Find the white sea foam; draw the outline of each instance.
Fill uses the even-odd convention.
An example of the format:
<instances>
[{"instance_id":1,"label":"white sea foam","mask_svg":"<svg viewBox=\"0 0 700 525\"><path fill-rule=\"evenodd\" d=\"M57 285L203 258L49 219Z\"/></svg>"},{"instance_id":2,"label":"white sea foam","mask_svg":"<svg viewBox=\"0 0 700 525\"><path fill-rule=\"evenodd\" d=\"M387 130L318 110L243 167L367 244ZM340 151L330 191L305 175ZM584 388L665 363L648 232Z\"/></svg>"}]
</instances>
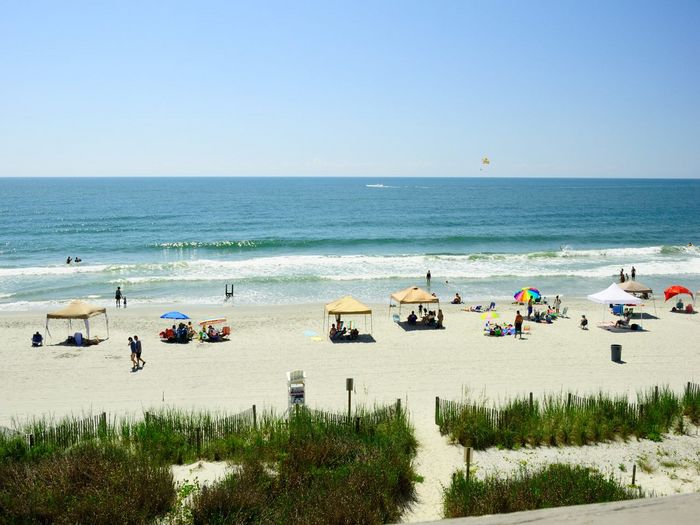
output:
<instances>
[{"instance_id":1,"label":"white sea foam","mask_svg":"<svg viewBox=\"0 0 700 525\"><path fill-rule=\"evenodd\" d=\"M700 255L695 248L654 246L639 248L620 248L550 252L471 254L427 255L300 255L257 257L231 260L207 259L183 260L159 263L104 265L76 267L56 266L0 269L0 278L50 276L67 276L86 273L106 273L111 283L137 283L179 280L247 279L266 278L356 280L398 278L422 275L429 266L433 273L448 278L485 278L509 275L532 276L558 276L603 277L617 274L621 265L625 266L636 265L645 275L700 274Z\"/></svg>"}]
</instances>

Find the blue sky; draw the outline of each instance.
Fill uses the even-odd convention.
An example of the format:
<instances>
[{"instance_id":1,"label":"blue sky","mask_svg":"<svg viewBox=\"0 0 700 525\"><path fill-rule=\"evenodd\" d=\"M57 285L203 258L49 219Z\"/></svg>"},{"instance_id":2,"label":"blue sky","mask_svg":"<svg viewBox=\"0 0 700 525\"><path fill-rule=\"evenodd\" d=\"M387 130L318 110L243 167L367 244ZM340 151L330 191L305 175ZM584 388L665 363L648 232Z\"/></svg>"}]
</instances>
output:
<instances>
[{"instance_id":1,"label":"blue sky","mask_svg":"<svg viewBox=\"0 0 700 525\"><path fill-rule=\"evenodd\" d=\"M700 2L591 1L317 2L37 2L3 1L0 27L0 176L123 176L238 175L285 176L453 176L700 177ZM482 172L480 158L489 156L491 165Z\"/></svg>"}]
</instances>

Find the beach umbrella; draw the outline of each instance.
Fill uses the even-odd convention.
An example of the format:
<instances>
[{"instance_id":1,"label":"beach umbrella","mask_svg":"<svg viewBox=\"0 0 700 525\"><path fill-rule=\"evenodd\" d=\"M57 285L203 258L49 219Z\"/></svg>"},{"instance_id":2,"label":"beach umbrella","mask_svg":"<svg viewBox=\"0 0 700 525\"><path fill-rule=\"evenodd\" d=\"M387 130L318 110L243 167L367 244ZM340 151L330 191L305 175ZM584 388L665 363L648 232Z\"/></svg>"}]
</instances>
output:
<instances>
[{"instance_id":1,"label":"beach umbrella","mask_svg":"<svg viewBox=\"0 0 700 525\"><path fill-rule=\"evenodd\" d=\"M207 319L199 322L199 324L203 326L207 325L222 324L227 322L227 318L213 318L211 319Z\"/></svg>"},{"instance_id":2,"label":"beach umbrella","mask_svg":"<svg viewBox=\"0 0 700 525\"><path fill-rule=\"evenodd\" d=\"M495 319L499 317L499 314L495 312L491 311L490 312L486 312L481 315L481 319L484 320L490 320Z\"/></svg>"},{"instance_id":3,"label":"beach umbrella","mask_svg":"<svg viewBox=\"0 0 700 525\"><path fill-rule=\"evenodd\" d=\"M678 285L674 285L664 290L665 300L667 301L676 295L685 294L689 295L694 298L693 294L688 288Z\"/></svg>"},{"instance_id":4,"label":"beach umbrella","mask_svg":"<svg viewBox=\"0 0 700 525\"><path fill-rule=\"evenodd\" d=\"M160 316L160 318L165 319L170 319L183 320L190 319L186 314L176 311L169 311L171 312L167 312Z\"/></svg>"},{"instance_id":5,"label":"beach umbrella","mask_svg":"<svg viewBox=\"0 0 700 525\"><path fill-rule=\"evenodd\" d=\"M541 295L538 289L531 287L524 287L515 293L514 296L515 300L522 303L527 303L531 299L534 301L540 299Z\"/></svg>"}]
</instances>

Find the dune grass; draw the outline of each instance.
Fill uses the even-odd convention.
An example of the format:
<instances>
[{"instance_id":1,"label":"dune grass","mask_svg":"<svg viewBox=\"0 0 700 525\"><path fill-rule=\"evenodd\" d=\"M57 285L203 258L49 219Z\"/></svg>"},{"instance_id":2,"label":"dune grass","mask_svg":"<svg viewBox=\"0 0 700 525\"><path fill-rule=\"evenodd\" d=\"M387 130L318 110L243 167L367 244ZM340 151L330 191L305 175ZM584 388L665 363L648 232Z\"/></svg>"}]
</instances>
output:
<instances>
[{"instance_id":1,"label":"dune grass","mask_svg":"<svg viewBox=\"0 0 700 525\"><path fill-rule=\"evenodd\" d=\"M363 432L346 425L319 425L311 414L303 412L294 418L281 442L281 450L273 461L265 461L262 455L250 454L237 470L216 486L199 494L193 501L192 511L194 524L241 523L301 523L314 524L337 523L383 523L397 521L405 509L415 501L415 473L412 466L417 444L405 415L400 414Z\"/></svg>"},{"instance_id":2,"label":"dune grass","mask_svg":"<svg viewBox=\"0 0 700 525\"><path fill-rule=\"evenodd\" d=\"M171 472L167 466L161 465L144 455L137 454L110 444L103 445L85 442L67 451L29 461L0 461L0 523L53 523L60 524L91 523L95 524L148 523L170 511L175 500L175 491Z\"/></svg>"},{"instance_id":3,"label":"dune grass","mask_svg":"<svg viewBox=\"0 0 700 525\"><path fill-rule=\"evenodd\" d=\"M156 507L163 523L273 523L292 522L319 523L348 522L379 523L396 520L415 499L416 476L412 464L417 445L407 414L397 405L356 410L353 417L301 408L284 418L267 411L254 420L245 416L181 411L170 409L149 413L142 421L127 417L109 421L103 418L66 418L54 423L48 419L35 420L21 428L19 436L0 435L0 474L13 481L0 484L0 514L15 517L6 522L36 523L59 522L53 509L63 505L69 509L65 523L148 523L157 515L147 509L141 514L124 514L124 519L114 518L114 509L128 506L133 496L132 485L150 482L159 494L165 494L161 481L154 484L133 468L142 466L151 478L174 463L193 462L198 459L229 460L237 466L223 483L194 495L192 506L182 513L180 502L174 503L172 477L167 483L169 497ZM28 501L26 495L33 485L39 493ZM33 433L34 444L30 447L23 432ZM92 479L100 477L93 492L88 491ZM83 513L94 512L95 520L86 520ZM43 475L46 483L32 483ZM103 460L112 457L112 468ZM58 479L46 474L53 470ZM33 504L21 506L24 500Z\"/></svg>"},{"instance_id":4,"label":"dune grass","mask_svg":"<svg viewBox=\"0 0 700 525\"><path fill-rule=\"evenodd\" d=\"M492 408L484 402L467 399L462 403L442 402L437 420L441 432L462 445L482 449L492 446L515 448L520 446L567 445L582 445L632 437L661 440L663 434L673 430L684 432L684 415L697 424L700 396L687 393L680 397L667 387L660 389L651 389L638 393L637 403L630 403L626 397L604 394L582 398L569 394L550 395L541 400L531 400L525 397L511 399L498 409Z\"/></svg>"},{"instance_id":5,"label":"dune grass","mask_svg":"<svg viewBox=\"0 0 700 525\"><path fill-rule=\"evenodd\" d=\"M443 490L443 510L445 518L505 513L554 507L625 500L644 496L639 490L623 487L613 479L605 477L597 471L579 466L553 464L536 471L522 470L514 476L503 478L492 476L482 480L477 479L473 476L467 479L464 471L456 472L450 485Z\"/></svg>"}]
</instances>

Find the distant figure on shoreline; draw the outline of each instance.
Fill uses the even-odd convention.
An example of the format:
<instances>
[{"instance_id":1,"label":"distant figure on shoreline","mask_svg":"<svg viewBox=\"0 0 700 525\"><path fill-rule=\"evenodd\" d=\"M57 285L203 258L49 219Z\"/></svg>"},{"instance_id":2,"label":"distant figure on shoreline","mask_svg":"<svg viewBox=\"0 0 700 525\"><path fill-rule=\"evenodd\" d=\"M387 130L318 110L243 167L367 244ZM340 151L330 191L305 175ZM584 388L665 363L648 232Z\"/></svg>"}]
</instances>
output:
<instances>
[{"instance_id":1,"label":"distant figure on shoreline","mask_svg":"<svg viewBox=\"0 0 700 525\"><path fill-rule=\"evenodd\" d=\"M460 293L456 293L454 299L452 300L452 304L462 304L462 300L460 295L458 294Z\"/></svg>"},{"instance_id":2,"label":"distant figure on shoreline","mask_svg":"<svg viewBox=\"0 0 700 525\"><path fill-rule=\"evenodd\" d=\"M636 276L636 270L634 266L631 269L631 276L632 280L635 280Z\"/></svg>"},{"instance_id":3,"label":"distant figure on shoreline","mask_svg":"<svg viewBox=\"0 0 700 525\"><path fill-rule=\"evenodd\" d=\"M66 261L66 264L71 264L72 259L69 255Z\"/></svg>"},{"instance_id":4,"label":"distant figure on shoreline","mask_svg":"<svg viewBox=\"0 0 700 525\"><path fill-rule=\"evenodd\" d=\"M533 300L531 296L528 301L527 311L528 313L527 314L528 320L532 320L531 319L533 308Z\"/></svg>"},{"instance_id":5,"label":"distant figure on shoreline","mask_svg":"<svg viewBox=\"0 0 700 525\"><path fill-rule=\"evenodd\" d=\"M32 337L32 347L39 347L43 346L43 336L37 331Z\"/></svg>"},{"instance_id":6,"label":"distant figure on shoreline","mask_svg":"<svg viewBox=\"0 0 700 525\"><path fill-rule=\"evenodd\" d=\"M74 259L75 264L76 263L80 263L82 260L81 258L76 256Z\"/></svg>"},{"instance_id":7,"label":"distant figure on shoreline","mask_svg":"<svg viewBox=\"0 0 700 525\"><path fill-rule=\"evenodd\" d=\"M588 321L585 316L583 314L580 323L580 328L587 331Z\"/></svg>"},{"instance_id":8,"label":"distant figure on shoreline","mask_svg":"<svg viewBox=\"0 0 700 525\"><path fill-rule=\"evenodd\" d=\"M127 308L127 300L126 296L123 295L122 298L123 308Z\"/></svg>"},{"instance_id":9,"label":"distant figure on shoreline","mask_svg":"<svg viewBox=\"0 0 700 525\"><path fill-rule=\"evenodd\" d=\"M557 295L554 300L553 305L555 309L555 311L558 315L560 309L561 303L561 299L560 301L559 295Z\"/></svg>"},{"instance_id":10,"label":"distant figure on shoreline","mask_svg":"<svg viewBox=\"0 0 700 525\"><path fill-rule=\"evenodd\" d=\"M426 275L426 280L429 286L431 279L431 272L429 269Z\"/></svg>"},{"instance_id":11,"label":"distant figure on shoreline","mask_svg":"<svg viewBox=\"0 0 700 525\"><path fill-rule=\"evenodd\" d=\"M624 283L625 281L625 276L624 269L621 268L620 273L620 283Z\"/></svg>"},{"instance_id":12,"label":"distant figure on shoreline","mask_svg":"<svg viewBox=\"0 0 700 525\"><path fill-rule=\"evenodd\" d=\"M122 292L121 291L120 286L118 286L115 293L116 307L119 308L121 307Z\"/></svg>"}]
</instances>

